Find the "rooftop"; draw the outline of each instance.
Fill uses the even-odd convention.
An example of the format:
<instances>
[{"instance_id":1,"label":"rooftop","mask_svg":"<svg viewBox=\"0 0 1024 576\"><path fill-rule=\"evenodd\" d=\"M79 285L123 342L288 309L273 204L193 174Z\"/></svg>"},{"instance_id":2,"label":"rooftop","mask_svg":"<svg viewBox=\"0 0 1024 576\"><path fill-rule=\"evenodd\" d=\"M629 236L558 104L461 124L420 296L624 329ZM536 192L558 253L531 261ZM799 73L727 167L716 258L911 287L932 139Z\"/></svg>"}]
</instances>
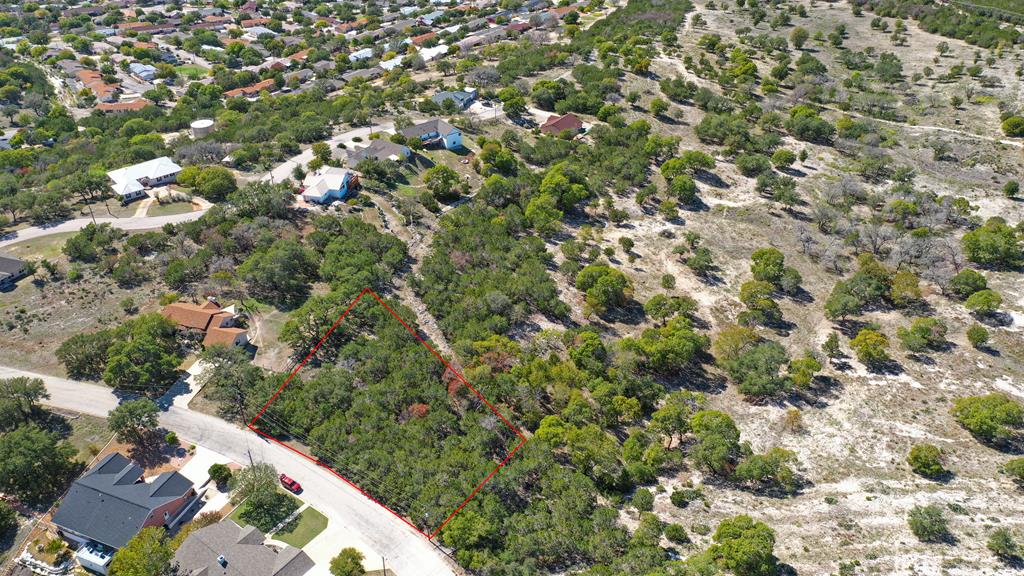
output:
<instances>
[{"instance_id":1,"label":"rooftop","mask_svg":"<svg viewBox=\"0 0 1024 576\"><path fill-rule=\"evenodd\" d=\"M114 453L109 455L83 476L74 482L53 517L53 524L114 548L122 547L143 528L146 522L157 508L186 496L193 488L192 482L177 472L167 472L160 475L150 484L143 481L143 468L120 453Z\"/></svg>"}]
</instances>

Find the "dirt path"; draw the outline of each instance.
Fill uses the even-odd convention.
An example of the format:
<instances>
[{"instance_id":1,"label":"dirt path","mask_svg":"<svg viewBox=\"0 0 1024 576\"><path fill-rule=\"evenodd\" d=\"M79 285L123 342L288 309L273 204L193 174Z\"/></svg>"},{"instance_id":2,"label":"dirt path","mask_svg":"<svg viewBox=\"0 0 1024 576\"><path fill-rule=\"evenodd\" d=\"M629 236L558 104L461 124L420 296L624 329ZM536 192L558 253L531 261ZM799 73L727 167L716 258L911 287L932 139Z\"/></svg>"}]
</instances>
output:
<instances>
[{"instance_id":1,"label":"dirt path","mask_svg":"<svg viewBox=\"0 0 1024 576\"><path fill-rule=\"evenodd\" d=\"M429 339L437 351L450 360L455 360L456 356L434 317L430 314L425 305L408 284L409 274L395 279L395 293L401 302L415 312L418 325L423 334ZM431 236L422 234L417 230L409 230L402 221L401 217L385 199L371 195L372 200L376 206L387 231L402 239L407 244L411 261L411 274L417 273L421 262L426 255L430 245ZM432 228L425 227L431 234Z\"/></svg>"}]
</instances>

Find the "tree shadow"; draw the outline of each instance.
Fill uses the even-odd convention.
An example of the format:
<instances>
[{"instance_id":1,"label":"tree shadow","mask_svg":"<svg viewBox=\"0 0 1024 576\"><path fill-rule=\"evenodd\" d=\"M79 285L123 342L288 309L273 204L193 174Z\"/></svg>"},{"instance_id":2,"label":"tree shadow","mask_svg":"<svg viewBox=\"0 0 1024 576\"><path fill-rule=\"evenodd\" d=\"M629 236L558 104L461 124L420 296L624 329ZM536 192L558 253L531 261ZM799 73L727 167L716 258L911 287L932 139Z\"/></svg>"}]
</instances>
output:
<instances>
[{"instance_id":1,"label":"tree shadow","mask_svg":"<svg viewBox=\"0 0 1024 576\"><path fill-rule=\"evenodd\" d=\"M888 359L890 360L870 363L866 367L870 373L891 376L897 376L904 373L904 370L901 364L897 361L893 359Z\"/></svg>"},{"instance_id":2,"label":"tree shadow","mask_svg":"<svg viewBox=\"0 0 1024 576\"><path fill-rule=\"evenodd\" d=\"M697 363L673 375L660 375L655 378L658 382L670 389L682 389L703 392L707 394L718 394L724 392L728 385L727 379L722 375L708 372L702 363ZM710 358L699 360L711 362Z\"/></svg>"},{"instance_id":3,"label":"tree shadow","mask_svg":"<svg viewBox=\"0 0 1024 576\"><path fill-rule=\"evenodd\" d=\"M40 409L35 409L30 418L35 423L42 429L55 434L62 438L66 438L70 436L72 432L72 428L70 420L64 415L50 410Z\"/></svg>"},{"instance_id":4,"label":"tree shadow","mask_svg":"<svg viewBox=\"0 0 1024 576\"><path fill-rule=\"evenodd\" d=\"M176 445L170 445L164 440L168 430L161 428L144 432L142 439L131 446L128 451L128 457L144 468L154 468L168 463L180 448Z\"/></svg>"},{"instance_id":5,"label":"tree shadow","mask_svg":"<svg viewBox=\"0 0 1024 576\"><path fill-rule=\"evenodd\" d=\"M715 173L708 171L701 170L694 173L693 177L696 181L711 187L721 189L728 189L729 187L725 181Z\"/></svg>"},{"instance_id":6,"label":"tree shadow","mask_svg":"<svg viewBox=\"0 0 1024 576\"><path fill-rule=\"evenodd\" d=\"M630 325L638 325L644 322L646 315L641 304L635 300L629 300L622 306L609 308L604 314L598 315L607 322L615 322Z\"/></svg>"}]
</instances>

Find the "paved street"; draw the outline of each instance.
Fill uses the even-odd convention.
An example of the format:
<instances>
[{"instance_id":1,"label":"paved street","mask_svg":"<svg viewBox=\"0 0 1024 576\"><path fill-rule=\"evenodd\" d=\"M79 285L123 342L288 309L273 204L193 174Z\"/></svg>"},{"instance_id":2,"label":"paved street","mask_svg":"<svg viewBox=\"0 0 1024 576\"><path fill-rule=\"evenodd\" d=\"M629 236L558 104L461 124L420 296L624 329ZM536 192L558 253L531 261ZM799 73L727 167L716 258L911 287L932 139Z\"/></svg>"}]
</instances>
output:
<instances>
[{"instance_id":1,"label":"paved street","mask_svg":"<svg viewBox=\"0 0 1024 576\"><path fill-rule=\"evenodd\" d=\"M389 567L401 576L454 576L456 572L448 559L421 535L324 469L277 444L264 440L253 432L208 415L172 405L161 415L161 425L174 431L186 442L194 443L242 463L250 461L269 462L301 483L304 488L302 499L326 515L330 522L326 532L337 545L331 548L331 542L319 538L311 544L317 560L322 561L345 546L355 546L363 550L369 560L376 562L383 556ZM59 408L100 416L104 416L118 404L118 398L105 386L56 377L0 366L0 378L19 376L39 377L43 380L51 397L43 403Z\"/></svg>"},{"instance_id":2,"label":"paved street","mask_svg":"<svg viewBox=\"0 0 1024 576\"><path fill-rule=\"evenodd\" d=\"M94 218L97 224L108 223L123 230L143 230L159 228L168 223L174 224L196 220L207 211L203 209L185 213L163 216L150 216L121 218L105 217ZM0 247L26 240L33 239L66 232L75 232L93 222L93 218L77 218L56 223L30 227L14 231L0 236Z\"/></svg>"}]
</instances>

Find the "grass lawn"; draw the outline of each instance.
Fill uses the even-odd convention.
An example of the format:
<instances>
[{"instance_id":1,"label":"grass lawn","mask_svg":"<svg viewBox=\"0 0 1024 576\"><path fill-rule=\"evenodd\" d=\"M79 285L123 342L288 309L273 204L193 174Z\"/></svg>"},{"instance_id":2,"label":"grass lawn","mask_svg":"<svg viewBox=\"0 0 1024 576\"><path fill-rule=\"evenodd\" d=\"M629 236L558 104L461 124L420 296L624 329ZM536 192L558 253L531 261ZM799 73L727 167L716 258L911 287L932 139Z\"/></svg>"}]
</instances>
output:
<instances>
[{"instance_id":1,"label":"grass lawn","mask_svg":"<svg viewBox=\"0 0 1024 576\"><path fill-rule=\"evenodd\" d=\"M326 528L328 520L322 513L310 507L303 511L298 517L272 536L275 540L279 540L301 549ZM234 509L228 517L237 524L242 527L249 525L241 517L247 506L248 502L244 502ZM295 497L282 489L280 492L297 501Z\"/></svg>"},{"instance_id":2,"label":"grass lawn","mask_svg":"<svg viewBox=\"0 0 1024 576\"><path fill-rule=\"evenodd\" d=\"M304 547L326 528L328 520L323 514L312 508L307 508L294 521L272 536L275 540L279 540L298 548Z\"/></svg>"},{"instance_id":3,"label":"grass lawn","mask_svg":"<svg viewBox=\"0 0 1024 576\"><path fill-rule=\"evenodd\" d=\"M88 205L79 205L75 207L75 211L71 217L76 218L89 218L93 215L98 218L105 218L112 217L123 218L132 217L135 213L142 199L123 205L117 200L113 198L107 198L107 199L95 202ZM90 207L92 211L90 214Z\"/></svg>"},{"instance_id":4,"label":"grass lawn","mask_svg":"<svg viewBox=\"0 0 1024 576\"><path fill-rule=\"evenodd\" d=\"M184 64L175 67L175 70L180 74L194 80L202 79L208 72L207 68L194 64Z\"/></svg>"},{"instance_id":5,"label":"grass lawn","mask_svg":"<svg viewBox=\"0 0 1024 576\"><path fill-rule=\"evenodd\" d=\"M170 202L166 203L155 203L151 205L146 215L152 217L157 216L166 216L187 213L193 211L194 207L191 202Z\"/></svg>"},{"instance_id":6,"label":"grass lawn","mask_svg":"<svg viewBox=\"0 0 1024 576\"><path fill-rule=\"evenodd\" d=\"M105 418L82 414L67 414L72 429L71 434L68 438L69 443L78 450L78 459L84 462L89 462L112 437L112 433L109 429Z\"/></svg>"},{"instance_id":7,"label":"grass lawn","mask_svg":"<svg viewBox=\"0 0 1024 576\"><path fill-rule=\"evenodd\" d=\"M65 232L14 243L3 248L4 253L24 259L30 259L35 260L43 258L53 260L61 255L61 251L66 240L75 234L75 232ZM18 285L29 284L28 280L21 280Z\"/></svg>"}]
</instances>

